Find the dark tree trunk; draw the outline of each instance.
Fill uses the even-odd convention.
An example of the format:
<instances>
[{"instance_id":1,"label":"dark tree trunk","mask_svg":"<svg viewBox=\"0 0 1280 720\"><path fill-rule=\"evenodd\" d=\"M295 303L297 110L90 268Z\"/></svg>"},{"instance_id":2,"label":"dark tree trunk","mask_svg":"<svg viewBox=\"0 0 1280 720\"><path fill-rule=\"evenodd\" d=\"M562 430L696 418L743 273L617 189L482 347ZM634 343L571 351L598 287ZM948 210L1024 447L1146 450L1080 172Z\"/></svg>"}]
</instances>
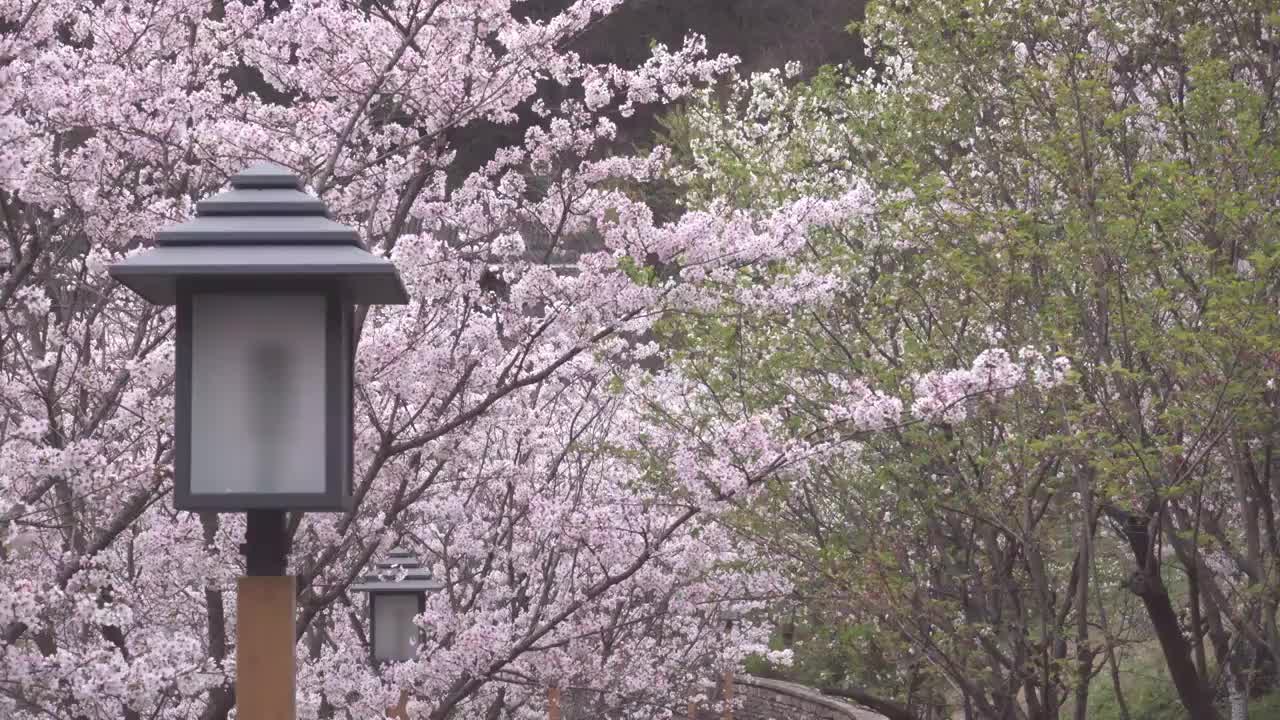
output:
<instances>
[{"instance_id":1,"label":"dark tree trunk","mask_svg":"<svg viewBox=\"0 0 1280 720\"><path fill-rule=\"evenodd\" d=\"M205 589L205 594L208 617L208 635L207 639L209 656L220 663L227 658L227 643L223 591L210 587ZM231 682L210 689L208 702L199 720L225 720L235 703L234 686ZM220 523L217 513L203 512L199 515L202 525L205 548L213 547Z\"/></svg>"},{"instance_id":2,"label":"dark tree trunk","mask_svg":"<svg viewBox=\"0 0 1280 720\"><path fill-rule=\"evenodd\" d=\"M1160 575L1159 563L1155 557L1150 518L1108 507L1107 512L1118 524L1132 551L1136 567L1128 582L1128 588L1141 600L1158 639L1171 677L1181 701L1192 720L1222 720L1212 702L1212 695L1202 682L1191 656L1191 647L1183 635L1178 619Z\"/></svg>"}]
</instances>

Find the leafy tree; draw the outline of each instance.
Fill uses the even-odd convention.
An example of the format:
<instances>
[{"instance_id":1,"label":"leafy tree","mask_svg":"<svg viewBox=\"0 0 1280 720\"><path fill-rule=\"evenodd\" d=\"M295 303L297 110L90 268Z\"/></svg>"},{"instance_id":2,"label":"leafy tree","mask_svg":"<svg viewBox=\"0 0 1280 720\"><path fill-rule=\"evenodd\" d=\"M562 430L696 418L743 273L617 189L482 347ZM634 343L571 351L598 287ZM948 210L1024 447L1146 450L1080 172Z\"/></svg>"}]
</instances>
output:
<instances>
[{"instance_id":1,"label":"leafy tree","mask_svg":"<svg viewBox=\"0 0 1280 720\"><path fill-rule=\"evenodd\" d=\"M1216 698L1232 697L1233 716L1241 716L1246 698L1276 686L1280 482L1275 461L1277 306L1277 261L1276 8L1267 2L1011 2L875 2L861 30L878 65L872 73L830 69L811 82L790 87L784 72L752 75L719 94L707 92L668 123L689 205L713 212L726 204L763 215L780 206L859 199L863 212L807 236L797 253L720 277L723 306L664 324L668 337L686 345L675 360L709 398L690 413L726 416L766 414L782 434L824 447L776 495L725 520L770 546L794 570L802 611L855 666L823 676L849 693L896 717L941 716L957 703L968 717L1049 718L1088 711L1089 678L1104 670L1118 683L1116 651L1125 642L1123 582L1157 641L1180 703L1193 718L1217 718Z\"/></svg>"}]
</instances>

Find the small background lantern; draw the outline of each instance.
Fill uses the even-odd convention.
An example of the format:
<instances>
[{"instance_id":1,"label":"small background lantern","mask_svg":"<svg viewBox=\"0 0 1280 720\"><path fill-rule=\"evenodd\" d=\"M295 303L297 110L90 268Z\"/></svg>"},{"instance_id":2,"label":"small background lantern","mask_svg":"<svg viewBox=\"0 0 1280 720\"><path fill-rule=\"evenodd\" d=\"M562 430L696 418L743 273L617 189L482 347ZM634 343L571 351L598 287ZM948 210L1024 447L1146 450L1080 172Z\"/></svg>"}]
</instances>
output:
<instances>
[{"instance_id":1,"label":"small background lantern","mask_svg":"<svg viewBox=\"0 0 1280 720\"><path fill-rule=\"evenodd\" d=\"M413 553L401 546L391 550L385 560L374 563L374 572L366 576L363 582L351 586L351 590L369 593L370 635L371 656L375 663L404 661L412 658L421 639L421 631L413 622L414 617L424 611L426 595L443 587L443 583L432 578L430 573Z\"/></svg>"},{"instance_id":2,"label":"small background lantern","mask_svg":"<svg viewBox=\"0 0 1280 720\"><path fill-rule=\"evenodd\" d=\"M112 266L109 274L155 304L177 304L176 379L175 508L183 510L279 510L340 511L349 507L352 460L353 312L354 304L405 304L408 298L393 263L366 251L355 230L332 221L322 201L302 191L302 180L285 168L264 161L231 177L232 189L198 202L196 218L158 232L156 247Z\"/></svg>"}]
</instances>

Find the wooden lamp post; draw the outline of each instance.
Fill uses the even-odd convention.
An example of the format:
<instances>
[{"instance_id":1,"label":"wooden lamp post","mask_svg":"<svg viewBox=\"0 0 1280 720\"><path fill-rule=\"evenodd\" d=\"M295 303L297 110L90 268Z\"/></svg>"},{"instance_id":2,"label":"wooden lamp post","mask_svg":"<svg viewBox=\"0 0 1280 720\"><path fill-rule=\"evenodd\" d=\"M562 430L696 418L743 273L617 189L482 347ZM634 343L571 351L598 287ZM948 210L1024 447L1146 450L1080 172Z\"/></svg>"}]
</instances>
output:
<instances>
[{"instance_id":1,"label":"wooden lamp post","mask_svg":"<svg viewBox=\"0 0 1280 720\"><path fill-rule=\"evenodd\" d=\"M246 576L239 579L236 698L240 720L293 720L295 716L294 620L296 587L294 577L285 575L289 545L285 514L290 511L344 511L350 505L353 437L353 307L357 304L406 304L409 299L393 263L364 249L355 230L332 221L320 199L302 192L302 180L283 167L263 161L231 177L232 189L198 202L196 218L158 232L156 246L108 268L111 276L155 305L176 305L175 508L180 510L247 513Z\"/></svg>"}]
</instances>

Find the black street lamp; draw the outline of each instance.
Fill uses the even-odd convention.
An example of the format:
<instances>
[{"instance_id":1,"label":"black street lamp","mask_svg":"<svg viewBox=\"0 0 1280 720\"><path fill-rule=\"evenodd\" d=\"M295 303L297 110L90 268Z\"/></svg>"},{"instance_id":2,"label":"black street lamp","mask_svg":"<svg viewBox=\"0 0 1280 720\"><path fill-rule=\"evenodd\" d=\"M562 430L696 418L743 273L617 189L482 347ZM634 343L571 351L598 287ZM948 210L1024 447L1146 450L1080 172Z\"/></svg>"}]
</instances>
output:
<instances>
[{"instance_id":1,"label":"black street lamp","mask_svg":"<svg viewBox=\"0 0 1280 720\"><path fill-rule=\"evenodd\" d=\"M424 611L427 593L441 589L444 584L434 579L413 553L403 548L393 548L385 560L374 563L374 572L366 576L363 582L352 585L351 590L369 593L370 637L371 656L375 663L406 661L412 658L421 638L421 632L413 623L414 617Z\"/></svg>"},{"instance_id":2,"label":"black street lamp","mask_svg":"<svg viewBox=\"0 0 1280 720\"><path fill-rule=\"evenodd\" d=\"M302 180L283 167L263 161L231 177L232 189L198 202L195 219L159 231L155 247L110 266L108 274L155 305L176 305L175 508L219 512L247 511L246 576L238 579L236 701L241 717L293 718L296 712L294 638L296 579L285 575L288 551L286 511L342 511L350 505L353 444L353 307L357 304L406 304L409 299L393 263L364 249L355 230L332 221L320 199L302 192Z\"/></svg>"},{"instance_id":3,"label":"black street lamp","mask_svg":"<svg viewBox=\"0 0 1280 720\"><path fill-rule=\"evenodd\" d=\"M110 275L155 304L177 304L175 508L185 510L242 511L251 510L342 511L349 505L352 461L352 320L354 304L405 304L408 298L392 263L363 249L355 230L332 221L320 199L301 192L301 179L279 166L264 161L230 178L232 189L197 203L197 218L158 232L156 247L111 266Z\"/></svg>"}]
</instances>

